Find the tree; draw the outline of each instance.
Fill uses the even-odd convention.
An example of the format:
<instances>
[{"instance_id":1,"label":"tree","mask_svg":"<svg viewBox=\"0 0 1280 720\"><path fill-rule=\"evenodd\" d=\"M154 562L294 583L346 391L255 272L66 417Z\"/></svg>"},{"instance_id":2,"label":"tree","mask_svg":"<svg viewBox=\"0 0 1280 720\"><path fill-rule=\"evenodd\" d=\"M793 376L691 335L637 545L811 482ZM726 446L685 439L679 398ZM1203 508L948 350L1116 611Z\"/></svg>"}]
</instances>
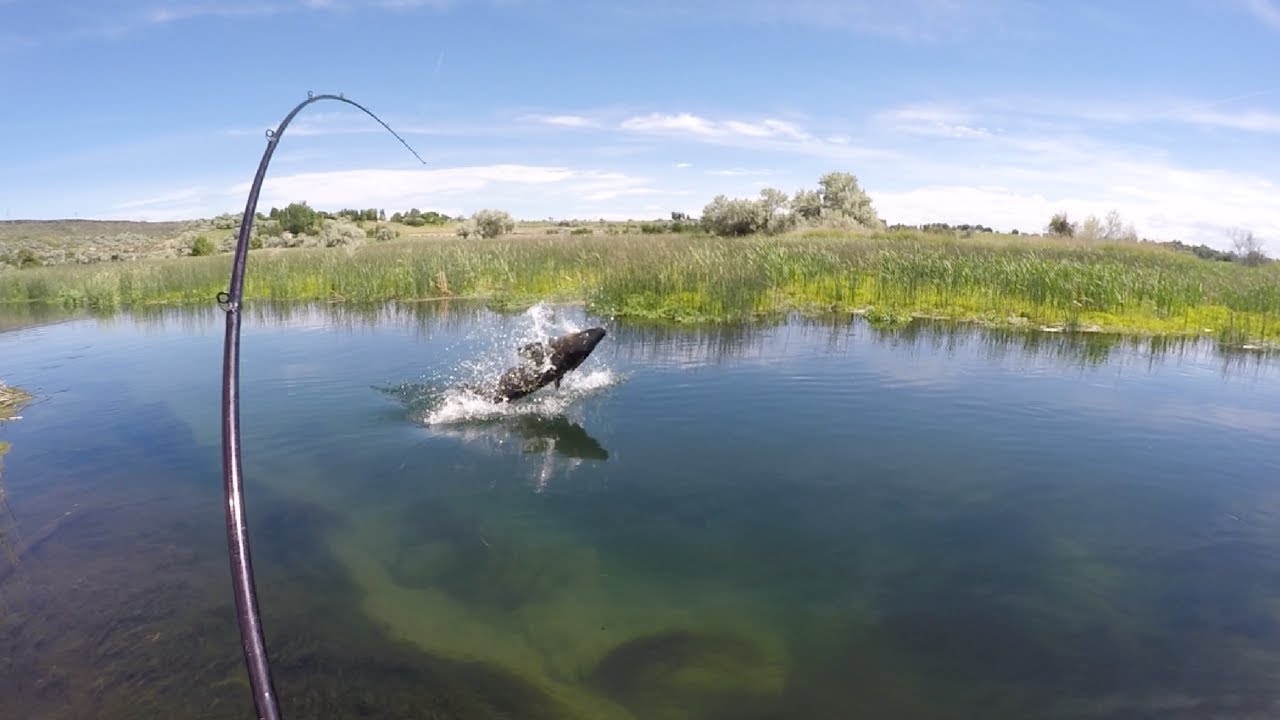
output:
<instances>
[{"instance_id":1,"label":"tree","mask_svg":"<svg viewBox=\"0 0 1280 720\"><path fill-rule=\"evenodd\" d=\"M787 212L788 198L786 194L774 188L763 188L757 200L731 199L719 194L703 210L701 221L706 231L723 236L741 236L759 233L782 233L792 225L791 215Z\"/></svg>"},{"instance_id":2,"label":"tree","mask_svg":"<svg viewBox=\"0 0 1280 720\"><path fill-rule=\"evenodd\" d=\"M792 222L808 225L850 229L883 229L885 225L873 208L870 198L860 187L855 176L845 172L830 172L820 177L818 190L802 189L796 193L790 204Z\"/></svg>"},{"instance_id":3,"label":"tree","mask_svg":"<svg viewBox=\"0 0 1280 720\"><path fill-rule=\"evenodd\" d=\"M1115 209L1108 212L1101 225L1102 238L1109 241L1119 241L1136 242L1138 238L1136 231L1132 223L1124 223Z\"/></svg>"},{"instance_id":4,"label":"tree","mask_svg":"<svg viewBox=\"0 0 1280 720\"><path fill-rule=\"evenodd\" d=\"M319 228L322 220L321 215L311 208L304 202L296 202L279 211L272 207L271 219L277 219L282 230L296 235L310 233Z\"/></svg>"},{"instance_id":5,"label":"tree","mask_svg":"<svg viewBox=\"0 0 1280 720\"><path fill-rule=\"evenodd\" d=\"M1060 236L1069 237L1073 236L1075 232L1075 225L1069 221L1067 214L1064 212L1053 215L1047 227L1048 231L1052 234Z\"/></svg>"},{"instance_id":6,"label":"tree","mask_svg":"<svg viewBox=\"0 0 1280 720\"><path fill-rule=\"evenodd\" d=\"M792 212L803 222L816 223L820 220L822 213L822 197L816 190L799 190L792 199L791 208Z\"/></svg>"},{"instance_id":7,"label":"tree","mask_svg":"<svg viewBox=\"0 0 1280 720\"><path fill-rule=\"evenodd\" d=\"M1119 242L1123 241L1136 242L1137 234L1132 224L1125 224L1117 210L1110 210L1104 219L1100 220L1095 216L1091 215L1082 223L1076 232L1076 237L1089 241Z\"/></svg>"},{"instance_id":8,"label":"tree","mask_svg":"<svg viewBox=\"0 0 1280 720\"><path fill-rule=\"evenodd\" d=\"M1239 262L1249 266L1258 266L1267 260L1261 244L1252 231L1242 228L1233 228L1229 233L1233 248Z\"/></svg>"},{"instance_id":9,"label":"tree","mask_svg":"<svg viewBox=\"0 0 1280 720\"><path fill-rule=\"evenodd\" d=\"M834 224L843 224L850 221L858 225L869 228L882 226L882 222L872 207L870 197L860 188L856 176L843 172L830 172L821 177L819 181L823 217L838 222Z\"/></svg>"},{"instance_id":10,"label":"tree","mask_svg":"<svg viewBox=\"0 0 1280 720\"><path fill-rule=\"evenodd\" d=\"M1087 241L1096 241L1102 239L1101 223L1096 216L1090 215L1083 221L1075 235L1078 238Z\"/></svg>"},{"instance_id":11,"label":"tree","mask_svg":"<svg viewBox=\"0 0 1280 720\"><path fill-rule=\"evenodd\" d=\"M410 209L401 220L404 224L413 227L417 227L425 225L426 221L423 217L422 212L416 207Z\"/></svg>"}]
</instances>

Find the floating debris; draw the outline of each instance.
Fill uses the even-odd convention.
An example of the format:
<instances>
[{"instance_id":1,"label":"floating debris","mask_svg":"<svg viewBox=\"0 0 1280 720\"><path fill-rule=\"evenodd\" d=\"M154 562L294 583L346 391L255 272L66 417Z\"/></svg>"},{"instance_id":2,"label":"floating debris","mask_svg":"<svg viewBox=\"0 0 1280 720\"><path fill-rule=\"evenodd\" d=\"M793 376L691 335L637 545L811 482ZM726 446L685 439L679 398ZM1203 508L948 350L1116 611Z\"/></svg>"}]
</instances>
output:
<instances>
[{"instance_id":1,"label":"floating debris","mask_svg":"<svg viewBox=\"0 0 1280 720\"><path fill-rule=\"evenodd\" d=\"M8 385L0 380L0 422L22 419L17 414L33 397L23 389Z\"/></svg>"}]
</instances>

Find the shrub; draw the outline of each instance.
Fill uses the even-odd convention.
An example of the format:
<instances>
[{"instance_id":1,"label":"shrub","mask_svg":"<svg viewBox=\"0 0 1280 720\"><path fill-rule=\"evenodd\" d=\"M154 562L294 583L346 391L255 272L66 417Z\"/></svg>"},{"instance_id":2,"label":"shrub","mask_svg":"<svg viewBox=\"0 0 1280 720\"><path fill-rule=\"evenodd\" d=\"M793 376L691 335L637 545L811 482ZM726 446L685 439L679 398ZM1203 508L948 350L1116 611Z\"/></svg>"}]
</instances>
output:
<instances>
[{"instance_id":1,"label":"shrub","mask_svg":"<svg viewBox=\"0 0 1280 720\"><path fill-rule=\"evenodd\" d=\"M359 246L365 238L365 233L359 226L347 220L328 219L323 222L319 234L319 241L326 247L349 246Z\"/></svg>"},{"instance_id":2,"label":"shrub","mask_svg":"<svg viewBox=\"0 0 1280 720\"><path fill-rule=\"evenodd\" d=\"M1055 235L1067 237L1073 236L1075 232L1075 226L1070 222L1066 213L1058 213L1053 215L1047 227L1048 232Z\"/></svg>"},{"instance_id":3,"label":"shrub","mask_svg":"<svg viewBox=\"0 0 1280 720\"><path fill-rule=\"evenodd\" d=\"M211 222L215 229L236 229L240 226L241 216L229 213L224 213L213 218Z\"/></svg>"},{"instance_id":4,"label":"shrub","mask_svg":"<svg viewBox=\"0 0 1280 720\"><path fill-rule=\"evenodd\" d=\"M205 235L199 235L194 240L189 251L191 256L206 256L214 254L216 250L213 242Z\"/></svg>"},{"instance_id":5,"label":"shrub","mask_svg":"<svg viewBox=\"0 0 1280 720\"><path fill-rule=\"evenodd\" d=\"M489 209L485 209L477 212L469 219L459 225L456 234L465 238L475 236L486 238L492 238L514 231L515 222L511 215L504 211Z\"/></svg>"},{"instance_id":6,"label":"shrub","mask_svg":"<svg viewBox=\"0 0 1280 720\"><path fill-rule=\"evenodd\" d=\"M22 268L39 266L43 264L41 260L32 249L24 247L18 250L16 256L16 262L17 266Z\"/></svg>"}]
</instances>

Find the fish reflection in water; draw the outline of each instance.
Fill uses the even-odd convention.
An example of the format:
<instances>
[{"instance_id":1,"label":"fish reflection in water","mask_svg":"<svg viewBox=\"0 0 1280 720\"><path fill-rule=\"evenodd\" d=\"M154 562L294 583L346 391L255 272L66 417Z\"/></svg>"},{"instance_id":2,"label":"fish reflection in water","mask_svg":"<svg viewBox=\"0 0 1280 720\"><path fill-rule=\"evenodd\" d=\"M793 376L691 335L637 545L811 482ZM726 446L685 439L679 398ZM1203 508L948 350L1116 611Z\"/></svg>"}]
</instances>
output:
<instances>
[{"instance_id":1,"label":"fish reflection in water","mask_svg":"<svg viewBox=\"0 0 1280 720\"><path fill-rule=\"evenodd\" d=\"M542 456L541 462L533 475L537 492L544 491L556 475L570 473L585 461L603 462L609 460L609 451L580 424L562 415L519 414L485 421L448 426L437 426L432 429L439 435L456 437L467 443L480 443L496 450L518 443L522 454Z\"/></svg>"}]
</instances>

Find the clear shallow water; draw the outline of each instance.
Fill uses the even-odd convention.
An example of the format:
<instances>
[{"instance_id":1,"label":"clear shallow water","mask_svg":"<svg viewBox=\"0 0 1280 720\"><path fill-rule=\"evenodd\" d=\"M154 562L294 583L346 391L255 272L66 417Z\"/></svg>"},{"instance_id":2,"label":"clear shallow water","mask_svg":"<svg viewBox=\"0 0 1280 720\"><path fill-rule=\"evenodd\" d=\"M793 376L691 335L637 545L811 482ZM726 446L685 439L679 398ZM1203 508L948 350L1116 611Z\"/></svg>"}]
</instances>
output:
<instances>
[{"instance_id":1,"label":"clear shallow water","mask_svg":"<svg viewBox=\"0 0 1280 720\"><path fill-rule=\"evenodd\" d=\"M492 314L475 306L250 308L244 330L242 425L250 521L267 632L286 717L771 718L1271 717L1280 709L1280 452L1280 362L1222 355L1208 345L1110 341L1096 336L1004 335L927 324L888 334L848 318L768 327L676 330L605 323L611 333L576 375L514 414L470 404L450 388L498 372L531 336L597 321L570 307L542 317ZM214 308L77 320L0 333L0 368L6 381L32 389L41 399L0 432L14 447L4 461L6 542L22 559L0 582L0 717L249 717L221 526L219 392L223 316Z\"/></svg>"}]
</instances>

